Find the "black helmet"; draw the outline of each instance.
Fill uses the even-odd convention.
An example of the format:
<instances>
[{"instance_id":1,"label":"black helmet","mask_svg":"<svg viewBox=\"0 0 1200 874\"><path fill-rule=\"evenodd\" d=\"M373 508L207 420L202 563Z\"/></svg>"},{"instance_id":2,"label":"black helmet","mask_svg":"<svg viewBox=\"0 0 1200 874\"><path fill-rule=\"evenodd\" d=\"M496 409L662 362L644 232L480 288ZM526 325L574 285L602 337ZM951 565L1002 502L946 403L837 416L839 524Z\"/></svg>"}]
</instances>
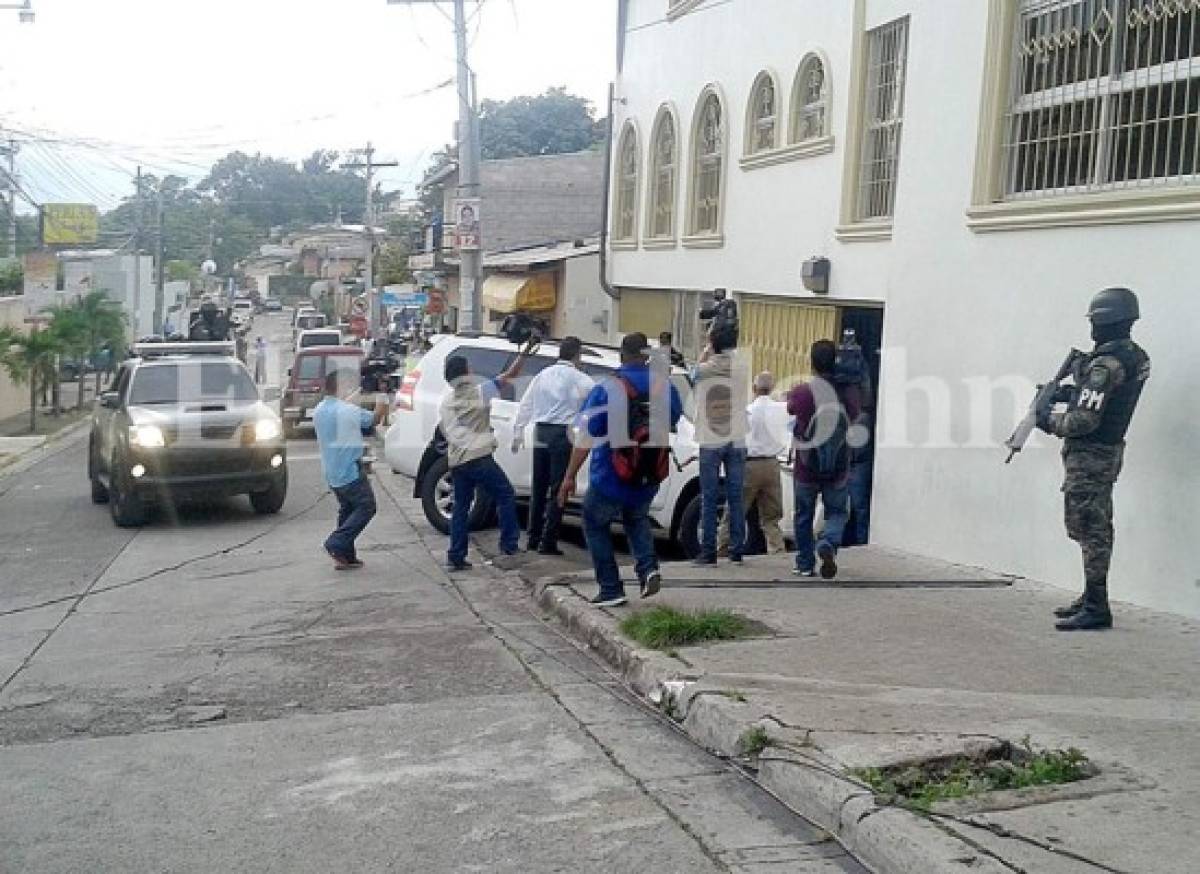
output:
<instances>
[{"instance_id":1,"label":"black helmet","mask_svg":"<svg viewBox=\"0 0 1200 874\"><path fill-rule=\"evenodd\" d=\"M1131 289L1120 287L1103 289L1091 300L1087 316L1094 325L1108 325L1136 321L1140 317L1138 297Z\"/></svg>"}]
</instances>

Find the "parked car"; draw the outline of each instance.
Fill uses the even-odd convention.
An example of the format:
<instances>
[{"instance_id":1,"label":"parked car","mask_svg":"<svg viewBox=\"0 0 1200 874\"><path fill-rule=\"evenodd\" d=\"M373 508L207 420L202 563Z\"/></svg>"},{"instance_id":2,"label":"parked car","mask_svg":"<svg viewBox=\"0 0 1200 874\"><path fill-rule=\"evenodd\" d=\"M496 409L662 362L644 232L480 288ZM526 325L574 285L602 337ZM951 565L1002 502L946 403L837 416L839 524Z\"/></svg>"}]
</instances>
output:
<instances>
[{"instance_id":1,"label":"parked car","mask_svg":"<svg viewBox=\"0 0 1200 874\"><path fill-rule=\"evenodd\" d=\"M300 331L297 336L294 351L298 352L306 348L321 346L342 346L342 335L340 331L334 328L316 328Z\"/></svg>"},{"instance_id":2,"label":"parked car","mask_svg":"<svg viewBox=\"0 0 1200 874\"><path fill-rule=\"evenodd\" d=\"M280 413L285 437L292 438L296 436L300 425L311 421L312 412L324 395L324 381L326 374L336 369L353 370L355 380L359 379L364 358L364 352L357 346L313 346L298 352L292 366L288 371L288 380L281 398Z\"/></svg>"},{"instance_id":3,"label":"parked car","mask_svg":"<svg viewBox=\"0 0 1200 874\"><path fill-rule=\"evenodd\" d=\"M262 401L246 366L235 357L233 342L161 342L134 346L133 356L120 363L111 389L101 394L93 413L88 456L88 475L93 503L109 503L114 522L123 528L143 525L148 505L194 495L219 496L247 494L256 513L276 514L283 506L287 490L286 448L278 415Z\"/></svg>"},{"instance_id":4,"label":"parked car","mask_svg":"<svg viewBox=\"0 0 1200 874\"><path fill-rule=\"evenodd\" d=\"M261 306L264 312L281 312L283 308L282 302L279 298L268 297L263 299Z\"/></svg>"},{"instance_id":5,"label":"parked car","mask_svg":"<svg viewBox=\"0 0 1200 874\"><path fill-rule=\"evenodd\" d=\"M244 324L248 324L252 319L254 312L254 302L248 297L246 298L239 298L234 301L232 307L232 316L235 320L239 320Z\"/></svg>"},{"instance_id":6,"label":"parked car","mask_svg":"<svg viewBox=\"0 0 1200 874\"><path fill-rule=\"evenodd\" d=\"M299 329L299 321L302 316L309 315L314 315L318 314L314 307L310 304L298 304L293 311L292 316L292 326L293 330Z\"/></svg>"},{"instance_id":7,"label":"parked car","mask_svg":"<svg viewBox=\"0 0 1200 874\"><path fill-rule=\"evenodd\" d=\"M467 357L473 373L492 376L506 369L518 350L512 343L500 337L464 334L434 336L432 346L403 379L394 399L389 428L385 437L385 457L393 472L411 478L427 519L438 530L447 534L453 505L453 493L438 422L438 407L448 387L443 377L444 362L453 353ZM689 558L699 554L700 501L696 443L694 439L692 395L689 379L683 369L675 368L671 377L684 400L685 414L671 440L675 463L651 505L650 516L658 536L679 542ZM527 502L531 491L533 428L526 434L525 448L517 453L510 452L513 425L521 396L534 375L557 360L558 343L546 340L527 363L520 378L492 403L492 421L499 444L496 460L510 478L520 502ZM620 364L616 348L586 346L581 367L598 380L613 372ZM470 513L473 528L488 525L493 507L478 498ZM568 514L577 514L588 480L586 465L577 479L577 499L568 508Z\"/></svg>"}]
</instances>

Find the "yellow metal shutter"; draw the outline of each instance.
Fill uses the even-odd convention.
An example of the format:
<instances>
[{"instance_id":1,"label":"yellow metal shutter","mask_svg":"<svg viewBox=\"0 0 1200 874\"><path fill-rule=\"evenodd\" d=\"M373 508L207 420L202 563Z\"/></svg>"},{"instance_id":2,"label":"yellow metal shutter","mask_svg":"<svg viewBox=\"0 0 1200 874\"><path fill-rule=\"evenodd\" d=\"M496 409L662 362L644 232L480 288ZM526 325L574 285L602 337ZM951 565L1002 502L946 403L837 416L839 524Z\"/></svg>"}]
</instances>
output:
<instances>
[{"instance_id":1,"label":"yellow metal shutter","mask_svg":"<svg viewBox=\"0 0 1200 874\"><path fill-rule=\"evenodd\" d=\"M819 339L837 340L838 331L838 309L832 306L816 306L786 302L775 302L744 297L741 302L741 346L752 353L754 371L770 370L776 378L776 384L781 389L787 389L798 379L809 375L809 355L812 344Z\"/></svg>"},{"instance_id":2,"label":"yellow metal shutter","mask_svg":"<svg viewBox=\"0 0 1200 874\"><path fill-rule=\"evenodd\" d=\"M668 292L623 289L619 301L619 312L618 327L622 335L640 331L651 339L656 339L661 331L671 331L674 314L674 295Z\"/></svg>"}]
</instances>

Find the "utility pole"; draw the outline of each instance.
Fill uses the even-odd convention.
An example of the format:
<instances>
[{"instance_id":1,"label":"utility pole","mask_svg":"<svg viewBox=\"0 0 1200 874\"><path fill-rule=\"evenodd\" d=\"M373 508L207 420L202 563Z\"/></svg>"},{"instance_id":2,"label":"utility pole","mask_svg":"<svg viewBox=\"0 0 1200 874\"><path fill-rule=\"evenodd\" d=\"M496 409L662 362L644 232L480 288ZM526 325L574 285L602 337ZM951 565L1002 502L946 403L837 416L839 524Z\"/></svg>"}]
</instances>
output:
<instances>
[{"instance_id":1,"label":"utility pole","mask_svg":"<svg viewBox=\"0 0 1200 874\"><path fill-rule=\"evenodd\" d=\"M0 153L6 156L8 160L8 166L5 172L6 183L8 216L7 227L7 251L14 260L17 256L17 228L16 205L17 185L15 161L18 148L15 140L9 139L7 146L0 146Z\"/></svg>"},{"instance_id":2,"label":"utility pole","mask_svg":"<svg viewBox=\"0 0 1200 874\"><path fill-rule=\"evenodd\" d=\"M459 181L457 192L458 198L478 198L480 194L481 143L474 94L474 82L468 59L467 30L465 0L454 0L454 20L457 54L457 85L459 104L458 145ZM482 325L480 307L480 288L482 280L482 249L460 250L460 290L461 312L465 319L460 319L459 328L477 331ZM436 3L438 0L388 0L389 4ZM483 220L487 217L476 215L480 222L480 241L483 239Z\"/></svg>"},{"instance_id":3,"label":"utility pole","mask_svg":"<svg viewBox=\"0 0 1200 874\"><path fill-rule=\"evenodd\" d=\"M134 330L136 336L141 309L141 280L140 263L143 234L143 208L142 193L143 187L141 166L138 164L135 182L136 188L136 205L135 216L136 220L134 244L134 291L132 311Z\"/></svg>"},{"instance_id":4,"label":"utility pole","mask_svg":"<svg viewBox=\"0 0 1200 874\"><path fill-rule=\"evenodd\" d=\"M374 258L375 254L373 189L374 185L374 171L379 168L399 166L397 162L374 162L375 149L369 141L363 153L364 159L361 163L345 164L343 169L366 169L366 189L364 223L365 264L364 273L364 283L370 306L371 334L377 337L383 326L381 295L374 293Z\"/></svg>"},{"instance_id":5,"label":"utility pole","mask_svg":"<svg viewBox=\"0 0 1200 874\"><path fill-rule=\"evenodd\" d=\"M164 311L165 303L165 270L164 261L165 239L164 196L163 185L160 180L157 198L156 264L157 270L153 322L153 333L158 334L163 334L165 315Z\"/></svg>"}]
</instances>

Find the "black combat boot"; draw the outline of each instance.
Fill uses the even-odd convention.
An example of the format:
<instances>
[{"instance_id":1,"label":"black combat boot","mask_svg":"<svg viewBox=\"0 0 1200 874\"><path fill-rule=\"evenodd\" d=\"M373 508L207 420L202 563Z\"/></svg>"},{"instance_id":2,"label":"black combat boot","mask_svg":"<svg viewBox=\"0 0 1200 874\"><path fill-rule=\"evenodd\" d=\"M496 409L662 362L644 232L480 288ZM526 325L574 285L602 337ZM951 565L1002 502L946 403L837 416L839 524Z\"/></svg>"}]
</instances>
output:
<instances>
[{"instance_id":1,"label":"black combat boot","mask_svg":"<svg viewBox=\"0 0 1200 874\"><path fill-rule=\"evenodd\" d=\"M1060 607L1054 609L1054 615L1059 618L1068 618L1079 612L1084 607L1084 596L1081 595L1068 605Z\"/></svg>"},{"instance_id":2,"label":"black combat boot","mask_svg":"<svg viewBox=\"0 0 1200 874\"><path fill-rule=\"evenodd\" d=\"M1060 631L1075 631L1112 629L1113 621L1107 598L1107 588L1105 582L1094 583L1089 581L1086 586L1081 609L1074 614L1056 623L1056 629Z\"/></svg>"}]
</instances>

